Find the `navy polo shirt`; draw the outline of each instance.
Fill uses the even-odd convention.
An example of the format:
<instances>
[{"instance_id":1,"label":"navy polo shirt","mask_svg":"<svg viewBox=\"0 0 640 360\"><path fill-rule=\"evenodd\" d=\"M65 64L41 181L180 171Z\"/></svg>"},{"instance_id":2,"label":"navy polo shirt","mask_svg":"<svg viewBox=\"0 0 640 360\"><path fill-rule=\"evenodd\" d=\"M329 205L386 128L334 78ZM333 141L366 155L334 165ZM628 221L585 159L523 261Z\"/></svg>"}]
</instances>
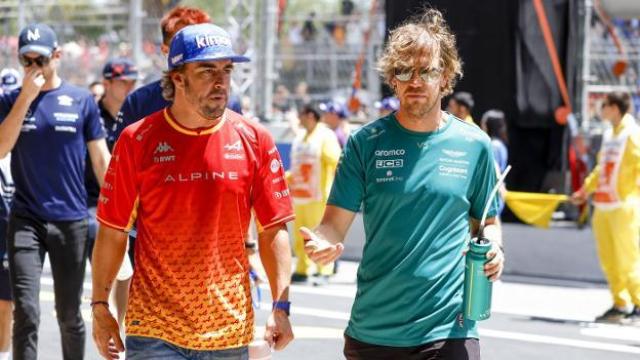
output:
<instances>
[{"instance_id":1,"label":"navy polo shirt","mask_svg":"<svg viewBox=\"0 0 640 360\"><path fill-rule=\"evenodd\" d=\"M87 151L86 142L106 137L100 117L97 105L88 90L63 82L58 88L41 92L31 104L23 123L19 137L12 151L11 169L15 185L15 192L12 208L13 214L33 216L45 221L67 221L83 219L87 217L86 193L84 181L85 173L85 155ZM16 100L21 88L0 97L0 122L4 121Z\"/></svg>"}]
</instances>

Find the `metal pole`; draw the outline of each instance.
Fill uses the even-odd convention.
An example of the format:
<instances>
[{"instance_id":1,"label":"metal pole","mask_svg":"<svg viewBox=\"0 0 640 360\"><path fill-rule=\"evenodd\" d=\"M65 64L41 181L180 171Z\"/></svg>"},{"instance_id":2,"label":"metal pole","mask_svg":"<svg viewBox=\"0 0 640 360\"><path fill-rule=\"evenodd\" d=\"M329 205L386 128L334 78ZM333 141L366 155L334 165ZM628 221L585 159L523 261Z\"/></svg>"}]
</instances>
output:
<instances>
[{"instance_id":1,"label":"metal pole","mask_svg":"<svg viewBox=\"0 0 640 360\"><path fill-rule=\"evenodd\" d=\"M590 63L591 59L590 55L591 47L591 19L593 15L593 4L592 0L584 0L582 3L582 11L584 16L580 16L583 20L583 31L582 68L582 72L579 83L581 92L580 95L580 123L581 127L585 132L588 128L590 119L589 118L588 99L589 95L590 71Z\"/></svg>"},{"instance_id":2,"label":"metal pole","mask_svg":"<svg viewBox=\"0 0 640 360\"><path fill-rule=\"evenodd\" d=\"M131 0L130 4L129 25L128 23L129 32L131 40L131 45L132 57L134 62L137 66L141 66L142 56L142 15L143 17L142 8L142 0Z\"/></svg>"},{"instance_id":3,"label":"metal pole","mask_svg":"<svg viewBox=\"0 0 640 360\"><path fill-rule=\"evenodd\" d=\"M381 80L376 68L376 57L375 50L381 43L380 35L378 31L378 21L381 21L382 14L377 11L371 20L370 31L370 39L368 44L367 57L367 78L369 98L369 102L366 106L370 109L373 109L375 101L381 99Z\"/></svg>"},{"instance_id":4,"label":"metal pole","mask_svg":"<svg viewBox=\"0 0 640 360\"><path fill-rule=\"evenodd\" d=\"M274 69L275 63L275 49L277 34L277 7L276 0L264 0L265 30L263 34L264 66L263 80L260 83L262 84L261 105L261 112L267 120L272 118L273 87L276 76Z\"/></svg>"},{"instance_id":5,"label":"metal pole","mask_svg":"<svg viewBox=\"0 0 640 360\"><path fill-rule=\"evenodd\" d=\"M18 27L19 31L25 27L26 25L25 6L25 0L20 0L18 4Z\"/></svg>"}]
</instances>

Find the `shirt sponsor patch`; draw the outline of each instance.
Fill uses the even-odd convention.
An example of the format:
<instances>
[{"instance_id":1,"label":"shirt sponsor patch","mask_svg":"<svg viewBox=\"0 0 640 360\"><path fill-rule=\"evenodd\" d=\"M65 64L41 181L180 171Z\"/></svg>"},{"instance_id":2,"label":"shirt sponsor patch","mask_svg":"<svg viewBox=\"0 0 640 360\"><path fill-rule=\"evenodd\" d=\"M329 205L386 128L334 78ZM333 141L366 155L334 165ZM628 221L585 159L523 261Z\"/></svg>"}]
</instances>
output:
<instances>
[{"instance_id":1,"label":"shirt sponsor patch","mask_svg":"<svg viewBox=\"0 0 640 360\"><path fill-rule=\"evenodd\" d=\"M55 126L55 131L60 132L64 132L77 133L77 129L73 126Z\"/></svg>"},{"instance_id":2,"label":"shirt sponsor patch","mask_svg":"<svg viewBox=\"0 0 640 360\"><path fill-rule=\"evenodd\" d=\"M56 121L65 122L76 122L79 118L79 114L75 113L66 113L56 112L52 115L54 115Z\"/></svg>"},{"instance_id":3,"label":"shirt sponsor patch","mask_svg":"<svg viewBox=\"0 0 640 360\"><path fill-rule=\"evenodd\" d=\"M58 101L58 104L61 106L71 106L73 103L73 98L70 97L66 95L62 95L57 97Z\"/></svg>"},{"instance_id":4,"label":"shirt sponsor patch","mask_svg":"<svg viewBox=\"0 0 640 360\"><path fill-rule=\"evenodd\" d=\"M276 159L272 159L272 160L270 164L270 169L272 173L277 173L280 168L280 162Z\"/></svg>"},{"instance_id":5,"label":"shirt sponsor patch","mask_svg":"<svg viewBox=\"0 0 640 360\"><path fill-rule=\"evenodd\" d=\"M403 166L403 159L384 159L380 160L376 160L376 167L377 169L398 168L402 168Z\"/></svg>"}]
</instances>

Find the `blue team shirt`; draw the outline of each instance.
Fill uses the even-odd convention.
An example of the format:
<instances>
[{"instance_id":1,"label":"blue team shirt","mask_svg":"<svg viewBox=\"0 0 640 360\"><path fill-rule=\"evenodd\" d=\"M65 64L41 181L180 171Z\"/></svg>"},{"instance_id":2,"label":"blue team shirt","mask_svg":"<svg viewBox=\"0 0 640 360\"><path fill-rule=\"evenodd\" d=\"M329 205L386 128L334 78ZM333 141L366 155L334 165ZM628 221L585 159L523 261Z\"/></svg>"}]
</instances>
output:
<instances>
[{"instance_id":1,"label":"blue team shirt","mask_svg":"<svg viewBox=\"0 0 640 360\"><path fill-rule=\"evenodd\" d=\"M403 347L419 345L447 338L466 338L478 336L475 322L463 319L462 299L464 270L464 250L469 237L469 217L480 219L491 189L497 183L490 140L479 128L446 114L448 121L440 130L426 133L413 132L403 128L392 113L361 128L349 138L338 167L328 203L355 212L362 207L365 230L365 244L357 275L357 292L346 334L357 340L378 345ZM493 201L489 217L496 214L497 203Z\"/></svg>"},{"instance_id":2,"label":"blue team shirt","mask_svg":"<svg viewBox=\"0 0 640 360\"><path fill-rule=\"evenodd\" d=\"M16 214L33 216L45 221L66 221L83 219L87 216L86 193L84 181L85 173L85 155L87 151L87 142L105 137L105 131L101 123L97 105L88 90L63 82L58 88L41 92L29 108L16 144L12 150L11 169L15 185L15 194L11 210ZM21 88L0 97L0 122L4 121L16 100Z\"/></svg>"},{"instance_id":3,"label":"blue team shirt","mask_svg":"<svg viewBox=\"0 0 640 360\"><path fill-rule=\"evenodd\" d=\"M85 183L87 194L87 205L90 207L97 207L97 203L100 191L100 187L94 172L90 164L91 158L87 152L86 161L87 165L85 169ZM115 128L115 119L103 105L102 100L98 104L101 120L106 130L107 135L106 140L109 151L111 152L115 143L115 136L114 132Z\"/></svg>"},{"instance_id":4,"label":"blue team shirt","mask_svg":"<svg viewBox=\"0 0 640 360\"><path fill-rule=\"evenodd\" d=\"M111 130L109 137L113 137L114 141L118 139L123 130L128 126L166 107L170 106L172 102L166 101L162 95L161 81L159 80L140 87L127 96L118 114ZM236 96L232 95L229 99L228 108L242 115L242 110L240 104L240 99Z\"/></svg>"},{"instance_id":5,"label":"blue team shirt","mask_svg":"<svg viewBox=\"0 0 640 360\"><path fill-rule=\"evenodd\" d=\"M162 89L160 84L159 80L140 87L127 96L118 114L111 130L115 141L126 127L172 104L172 103L164 99L162 95Z\"/></svg>"}]
</instances>

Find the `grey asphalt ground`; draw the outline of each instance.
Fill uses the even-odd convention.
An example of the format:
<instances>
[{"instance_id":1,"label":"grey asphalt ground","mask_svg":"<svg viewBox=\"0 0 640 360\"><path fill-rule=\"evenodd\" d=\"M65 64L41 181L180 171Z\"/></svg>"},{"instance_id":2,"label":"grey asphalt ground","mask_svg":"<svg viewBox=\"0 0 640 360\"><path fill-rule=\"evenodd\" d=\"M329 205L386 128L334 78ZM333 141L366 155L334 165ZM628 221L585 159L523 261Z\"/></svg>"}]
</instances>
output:
<instances>
[{"instance_id":1,"label":"grey asphalt ground","mask_svg":"<svg viewBox=\"0 0 640 360\"><path fill-rule=\"evenodd\" d=\"M509 272L494 287L492 317L480 325L482 357L491 360L549 360L556 359L565 360L578 359L583 360L640 359L640 327L594 324L590 320L610 306L610 297L598 268L590 231L562 227L545 231L519 225L506 225L505 240ZM292 311L291 318L296 338L288 348L273 355L273 359L308 360L342 359L343 336L355 292L356 261L343 261L338 275L327 286L293 285L291 289ZM42 319L40 331L40 360L61 359L58 330L53 307L53 292L51 275L45 270L41 291ZM85 284L86 303L82 307L88 327L87 359L99 359L90 337L91 322L88 301L90 294L90 278L88 273ZM258 337L263 330L270 303L268 287L263 286L263 308L257 310L256 328ZM360 246L352 235L350 247Z\"/></svg>"}]
</instances>

